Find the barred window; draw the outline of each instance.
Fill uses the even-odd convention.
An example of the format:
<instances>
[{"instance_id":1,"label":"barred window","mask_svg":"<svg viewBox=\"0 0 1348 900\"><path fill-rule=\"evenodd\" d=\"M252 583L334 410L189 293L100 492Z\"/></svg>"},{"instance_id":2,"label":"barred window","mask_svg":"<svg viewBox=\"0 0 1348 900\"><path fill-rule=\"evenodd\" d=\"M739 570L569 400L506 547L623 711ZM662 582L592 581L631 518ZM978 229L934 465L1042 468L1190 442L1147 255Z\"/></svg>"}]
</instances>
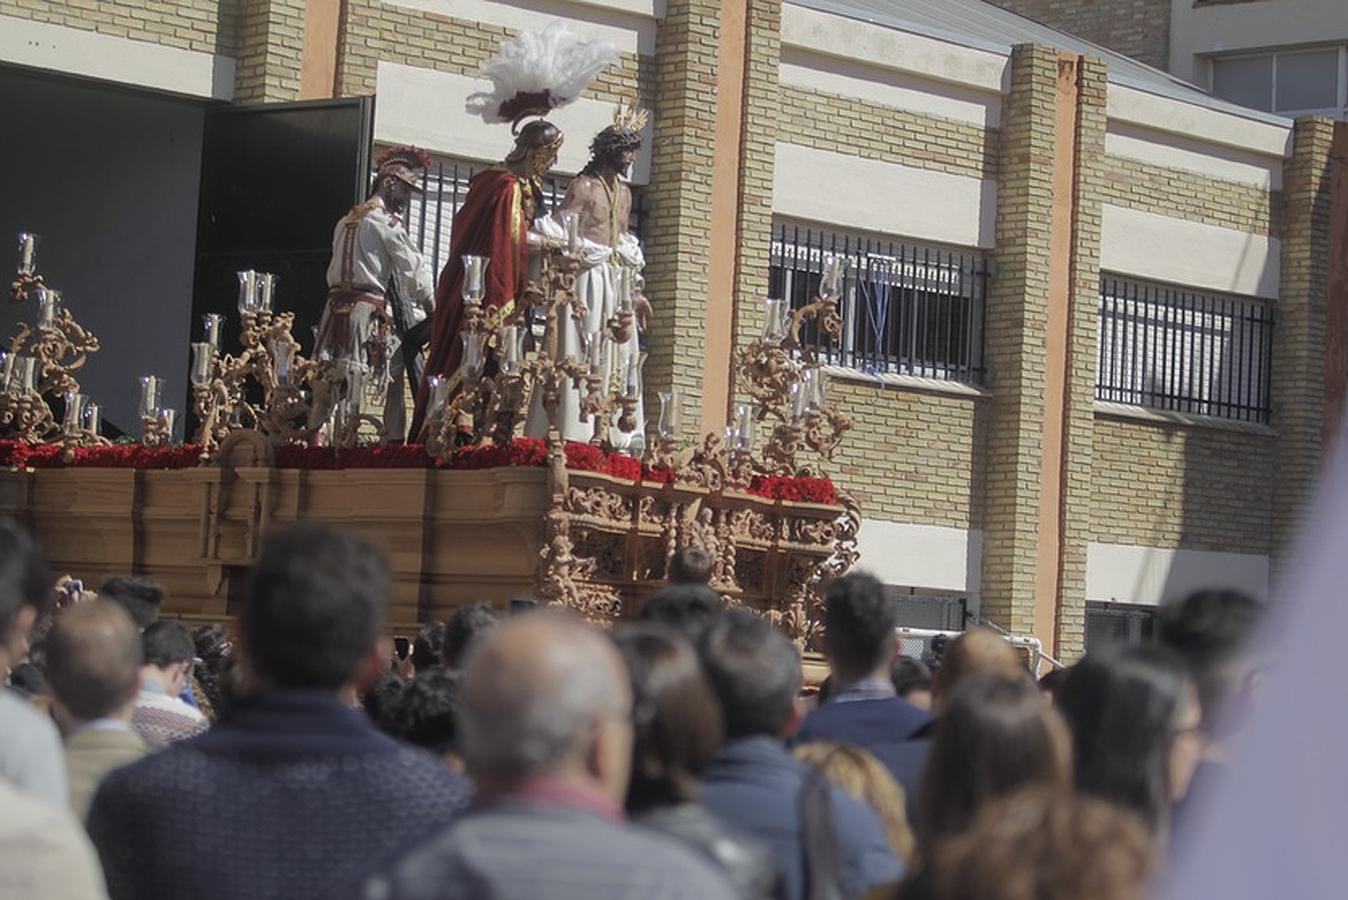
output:
<instances>
[{"instance_id":1,"label":"barred window","mask_svg":"<svg viewBox=\"0 0 1348 900\"><path fill-rule=\"evenodd\" d=\"M1273 313L1268 304L1258 300L1205 293L1105 275L1101 280L1099 342L1096 400L1144 406L1161 410L1267 423L1269 415L1269 387Z\"/></svg>"},{"instance_id":2,"label":"barred window","mask_svg":"<svg viewBox=\"0 0 1348 900\"><path fill-rule=\"evenodd\" d=\"M844 290L839 306L845 328L840 342L835 343L822 336L812 322L802 330L802 342L815 348L823 361L875 375L911 375L979 385L984 377L982 332L987 280L987 259L980 253L909 245L779 223L771 241L769 295L789 300L794 309L806 305L818 291L824 254L841 255L845 261Z\"/></svg>"},{"instance_id":3,"label":"barred window","mask_svg":"<svg viewBox=\"0 0 1348 900\"><path fill-rule=\"evenodd\" d=\"M441 161L423 174L421 184L424 192L412 196L406 216L408 231L434 273L438 274L448 260L452 219L464 202L469 182L474 175L494 164L461 161ZM571 179L565 176L552 176L543 180L544 213L554 211L564 198ZM645 214L644 196L639 188L633 187L633 208L630 225L634 234L640 238Z\"/></svg>"}]
</instances>

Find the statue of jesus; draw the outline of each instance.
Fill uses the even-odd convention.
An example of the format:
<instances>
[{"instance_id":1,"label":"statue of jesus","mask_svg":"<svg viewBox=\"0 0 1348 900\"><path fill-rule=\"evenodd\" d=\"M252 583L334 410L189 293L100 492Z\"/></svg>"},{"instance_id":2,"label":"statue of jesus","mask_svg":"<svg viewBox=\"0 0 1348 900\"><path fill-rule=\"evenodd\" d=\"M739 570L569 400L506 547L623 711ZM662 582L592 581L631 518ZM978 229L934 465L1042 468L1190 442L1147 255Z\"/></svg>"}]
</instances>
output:
<instances>
[{"instance_id":1,"label":"statue of jesus","mask_svg":"<svg viewBox=\"0 0 1348 900\"><path fill-rule=\"evenodd\" d=\"M538 221L537 230L553 243L566 238L563 217L570 212L577 217L579 238L575 252L581 260L575 283L576 295L587 311L579 326L570 316L558 317L558 353L581 359L586 358L582 335L597 336L605 323L617 313L623 269L630 270L630 284L639 284L639 274L645 261L638 241L628 228L632 204L632 192L624 181L643 142L641 130L646 116L620 108L614 124L601 131L591 142L591 161L572 181L564 199L552 216ZM639 332L644 331L650 310L647 300L637 289L633 295L636 324L625 344L609 347L605 364L609 384L615 377L622 384L630 359L639 367L642 353ZM580 392L568 382L561 394L557 411L560 430L566 440L586 441L595 433L591 417L580 415ZM637 427L629 434L611 426L608 437L614 448L640 451L644 446L644 408L639 401L637 409ZM539 398L534 399L524 432L533 437L547 434L548 421Z\"/></svg>"}]
</instances>

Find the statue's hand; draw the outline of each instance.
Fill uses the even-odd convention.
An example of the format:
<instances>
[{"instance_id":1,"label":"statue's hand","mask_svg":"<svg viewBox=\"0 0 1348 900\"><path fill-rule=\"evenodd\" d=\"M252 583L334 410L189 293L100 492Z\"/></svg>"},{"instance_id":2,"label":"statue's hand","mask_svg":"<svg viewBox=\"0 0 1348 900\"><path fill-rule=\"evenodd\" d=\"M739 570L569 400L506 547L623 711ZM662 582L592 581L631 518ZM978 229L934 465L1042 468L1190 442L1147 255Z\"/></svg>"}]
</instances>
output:
<instances>
[{"instance_id":1,"label":"statue's hand","mask_svg":"<svg viewBox=\"0 0 1348 900\"><path fill-rule=\"evenodd\" d=\"M633 306L636 316L639 331L644 332L647 330L647 325L650 317L653 313L652 306L644 293L639 292L635 292L633 299Z\"/></svg>"}]
</instances>

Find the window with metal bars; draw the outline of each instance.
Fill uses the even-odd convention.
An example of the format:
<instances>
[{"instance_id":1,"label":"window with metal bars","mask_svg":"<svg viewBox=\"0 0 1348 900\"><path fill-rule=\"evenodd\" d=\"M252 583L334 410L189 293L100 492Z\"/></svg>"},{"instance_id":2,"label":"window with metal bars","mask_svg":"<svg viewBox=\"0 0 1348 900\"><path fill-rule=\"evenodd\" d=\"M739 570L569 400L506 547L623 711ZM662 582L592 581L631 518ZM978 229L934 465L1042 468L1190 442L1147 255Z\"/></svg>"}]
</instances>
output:
<instances>
[{"instance_id":1,"label":"window with metal bars","mask_svg":"<svg viewBox=\"0 0 1348 900\"><path fill-rule=\"evenodd\" d=\"M1268 422L1273 313L1268 304L1258 300L1197 292L1182 288L1104 275L1101 281L1096 399L1162 410L1261 423Z\"/></svg>"},{"instance_id":2,"label":"window with metal bars","mask_svg":"<svg viewBox=\"0 0 1348 900\"><path fill-rule=\"evenodd\" d=\"M839 305L845 326L840 342L829 341L812 322L802 328L802 342L814 347L823 361L874 375L912 375L976 385L982 383L984 375L982 334L988 272L986 259L981 253L910 245L777 222L771 240L769 295L789 300L794 309L809 303L818 290L824 255L840 255L845 259L843 295Z\"/></svg>"},{"instance_id":3,"label":"window with metal bars","mask_svg":"<svg viewBox=\"0 0 1348 900\"><path fill-rule=\"evenodd\" d=\"M437 276L448 260L452 220L464 201L470 178L492 164L461 161L437 162L422 175L423 192L414 195L409 204L406 219L409 232L432 271ZM565 196L571 178L565 176L553 176L543 180L544 214L555 210ZM633 209L630 226L635 236L640 237L645 213L644 197L640 191L633 188Z\"/></svg>"}]
</instances>

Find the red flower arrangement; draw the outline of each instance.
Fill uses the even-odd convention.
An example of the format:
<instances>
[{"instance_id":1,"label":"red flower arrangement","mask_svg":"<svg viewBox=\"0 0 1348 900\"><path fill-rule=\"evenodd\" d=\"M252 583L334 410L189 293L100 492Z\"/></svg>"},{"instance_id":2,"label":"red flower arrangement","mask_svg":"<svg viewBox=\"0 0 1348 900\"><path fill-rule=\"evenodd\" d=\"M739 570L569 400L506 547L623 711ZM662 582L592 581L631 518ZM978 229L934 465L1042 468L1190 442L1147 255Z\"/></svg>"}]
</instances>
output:
<instances>
[{"instance_id":1,"label":"red flower arrangement","mask_svg":"<svg viewBox=\"0 0 1348 900\"><path fill-rule=\"evenodd\" d=\"M748 488L749 493L770 499L799 502L806 502L830 505L839 505L836 488L829 478L820 478L785 476L755 476Z\"/></svg>"},{"instance_id":2,"label":"red flower arrangement","mask_svg":"<svg viewBox=\"0 0 1348 900\"><path fill-rule=\"evenodd\" d=\"M135 444L77 447L68 463L63 457L63 448L55 444L30 445L11 440L0 440L0 467L27 468L83 467L157 469L181 469L200 465L200 445L181 445L153 448ZM420 444L368 447L340 450L329 447L279 446L274 450L276 468L319 470L381 468L430 468L437 465ZM584 443L567 442L565 449L567 467L572 470L602 473L624 481L668 484L675 481L676 471L666 467L645 465L637 459ZM520 437L509 444L458 448L447 461L447 468L472 470L505 467L542 467L548 463L548 449L544 439ZM748 493L773 500L839 505L837 491L831 479L783 476L756 476L747 489Z\"/></svg>"}]
</instances>

